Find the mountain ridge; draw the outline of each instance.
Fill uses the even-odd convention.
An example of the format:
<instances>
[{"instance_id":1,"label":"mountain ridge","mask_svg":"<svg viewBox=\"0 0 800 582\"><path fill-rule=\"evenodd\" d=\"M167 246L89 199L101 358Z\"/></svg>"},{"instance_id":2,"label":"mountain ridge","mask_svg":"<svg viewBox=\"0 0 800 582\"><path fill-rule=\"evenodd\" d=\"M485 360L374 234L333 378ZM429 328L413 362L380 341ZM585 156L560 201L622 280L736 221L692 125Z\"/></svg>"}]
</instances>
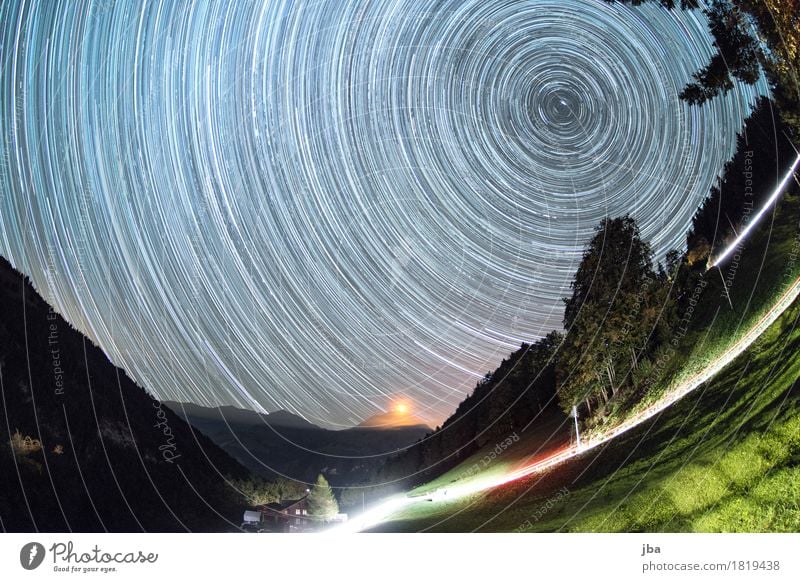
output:
<instances>
[{"instance_id":1,"label":"mountain ridge","mask_svg":"<svg viewBox=\"0 0 800 582\"><path fill-rule=\"evenodd\" d=\"M362 429L369 429L384 430L397 428L414 427L419 427L427 430L432 431L431 427L423 420L409 413L401 413L395 410L386 412L378 413L367 418L353 428Z\"/></svg>"},{"instance_id":2,"label":"mountain ridge","mask_svg":"<svg viewBox=\"0 0 800 582\"><path fill-rule=\"evenodd\" d=\"M312 482L319 473L324 473L333 486L345 487L364 483L374 476L389 458L413 446L432 431L427 425L412 424L403 426L357 426L336 430L320 427L287 412L263 414L234 407L205 407L198 405L182 405L171 402L166 406L172 406L175 413L209 438L250 470L266 478L282 477L308 483Z\"/></svg>"},{"instance_id":3,"label":"mountain ridge","mask_svg":"<svg viewBox=\"0 0 800 582\"><path fill-rule=\"evenodd\" d=\"M300 416L283 409L268 413L262 413L252 410L229 405L213 407L208 407L189 402L163 401L164 405L172 409L176 414L183 415L187 414L197 418L218 419L243 424L250 424L257 425L266 424L274 426L298 428L321 429L323 428L306 420Z\"/></svg>"},{"instance_id":4,"label":"mountain ridge","mask_svg":"<svg viewBox=\"0 0 800 582\"><path fill-rule=\"evenodd\" d=\"M189 425L129 378L125 371L113 365L105 353L58 314L33 287L30 280L0 256L0 420L0 431L7 433L0 441L0 519L3 531L106 532L237 531L246 500L229 486L228 479L249 478L249 472L212 442Z\"/></svg>"},{"instance_id":5,"label":"mountain ridge","mask_svg":"<svg viewBox=\"0 0 800 582\"><path fill-rule=\"evenodd\" d=\"M213 419L236 424L265 425L276 427L294 428L338 432L359 429L393 430L399 428L416 428L423 429L429 432L433 430L424 420L409 413L399 413L395 411L383 412L372 415L354 426L334 429L320 426L309 421L298 415L283 409L267 413L263 413L252 410L231 405L225 405L209 407L189 402L166 401L162 403L181 416L190 416L196 419Z\"/></svg>"}]
</instances>

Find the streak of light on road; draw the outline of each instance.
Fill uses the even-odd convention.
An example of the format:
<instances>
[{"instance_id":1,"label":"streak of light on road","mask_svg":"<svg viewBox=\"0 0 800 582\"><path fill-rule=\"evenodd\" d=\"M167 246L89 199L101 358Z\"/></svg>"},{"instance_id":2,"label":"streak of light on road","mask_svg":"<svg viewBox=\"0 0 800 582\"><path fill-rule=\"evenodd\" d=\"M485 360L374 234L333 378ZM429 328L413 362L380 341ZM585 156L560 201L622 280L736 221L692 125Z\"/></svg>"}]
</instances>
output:
<instances>
[{"instance_id":1,"label":"streak of light on road","mask_svg":"<svg viewBox=\"0 0 800 582\"><path fill-rule=\"evenodd\" d=\"M712 378L748 348L800 295L800 277L798 277L763 316L740 338L700 371L682 382L656 403L628 419L613 429L584 441L579 449L575 446L568 446L523 467L499 476L477 479L463 485L450 487L425 496L414 497L398 496L387 499L345 523L329 529L325 533L352 533L362 531L380 523L387 517L401 509L412 504L456 499L484 491L543 471L590 451L627 432L652 418Z\"/></svg>"},{"instance_id":2,"label":"streak of light on road","mask_svg":"<svg viewBox=\"0 0 800 582\"><path fill-rule=\"evenodd\" d=\"M800 164L800 152L794 163L781 181L759 211L748 222L746 226L738 235L735 239L722 253L712 260L710 260L706 270L716 267L726 259L741 243L745 239L762 217L774 204L780 196L786 186L793 176Z\"/></svg>"}]
</instances>

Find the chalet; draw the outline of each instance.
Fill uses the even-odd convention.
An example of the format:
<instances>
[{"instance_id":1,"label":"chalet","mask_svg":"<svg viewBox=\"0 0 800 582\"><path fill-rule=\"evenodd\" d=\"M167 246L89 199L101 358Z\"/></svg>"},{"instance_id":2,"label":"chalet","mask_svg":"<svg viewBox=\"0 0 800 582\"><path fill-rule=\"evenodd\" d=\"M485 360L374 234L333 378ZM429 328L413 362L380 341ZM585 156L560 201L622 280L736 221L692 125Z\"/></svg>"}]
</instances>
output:
<instances>
[{"instance_id":1,"label":"chalet","mask_svg":"<svg viewBox=\"0 0 800 582\"><path fill-rule=\"evenodd\" d=\"M315 530L318 522L309 514L307 496L294 500L285 500L256 507L260 513L262 523L265 529L281 532L302 532Z\"/></svg>"}]
</instances>

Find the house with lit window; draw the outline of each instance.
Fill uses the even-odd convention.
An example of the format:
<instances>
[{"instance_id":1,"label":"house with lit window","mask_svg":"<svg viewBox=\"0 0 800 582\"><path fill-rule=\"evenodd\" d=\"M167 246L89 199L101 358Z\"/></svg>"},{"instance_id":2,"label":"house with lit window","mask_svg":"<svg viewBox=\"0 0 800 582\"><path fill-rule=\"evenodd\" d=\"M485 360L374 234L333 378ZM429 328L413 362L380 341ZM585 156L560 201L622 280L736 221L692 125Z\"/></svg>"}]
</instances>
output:
<instances>
[{"instance_id":1,"label":"house with lit window","mask_svg":"<svg viewBox=\"0 0 800 582\"><path fill-rule=\"evenodd\" d=\"M294 500L285 500L259 506L255 509L261 513L261 521L265 528L273 531L284 532L301 532L314 530L317 524L315 520L309 515L308 508L307 496Z\"/></svg>"}]
</instances>

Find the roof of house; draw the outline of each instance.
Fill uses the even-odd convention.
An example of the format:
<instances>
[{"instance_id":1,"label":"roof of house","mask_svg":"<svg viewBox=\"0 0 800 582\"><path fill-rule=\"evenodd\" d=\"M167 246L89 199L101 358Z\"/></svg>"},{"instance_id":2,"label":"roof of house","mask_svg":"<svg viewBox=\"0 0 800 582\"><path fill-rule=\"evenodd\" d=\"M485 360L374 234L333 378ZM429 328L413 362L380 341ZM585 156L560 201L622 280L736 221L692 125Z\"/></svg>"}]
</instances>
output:
<instances>
[{"instance_id":1,"label":"roof of house","mask_svg":"<svg viewBox=\"0 0 800 582\"><path fill-rule=\"evenodd\" d=\"M281 512L290 509L305 500L306 500L307 496L302 497L302 498L294 500L283 500L279 502L275 502L260 506L258 507L264 510L273 511L277 512Z\"/></svg>"}]
</instances>

